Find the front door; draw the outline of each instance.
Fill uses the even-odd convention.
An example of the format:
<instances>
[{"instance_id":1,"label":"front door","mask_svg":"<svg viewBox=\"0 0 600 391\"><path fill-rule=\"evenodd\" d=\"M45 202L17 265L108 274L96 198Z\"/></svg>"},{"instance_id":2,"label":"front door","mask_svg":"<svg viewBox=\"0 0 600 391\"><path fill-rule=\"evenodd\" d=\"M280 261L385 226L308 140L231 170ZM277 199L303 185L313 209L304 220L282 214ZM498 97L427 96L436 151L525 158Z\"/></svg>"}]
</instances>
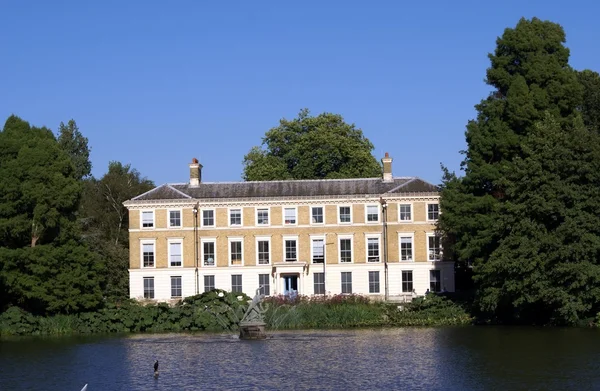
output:
<instances>
[{"instance_id":1,"label":"front door","mask_svg":"<svg viewBox=\"0 0 600 391\"><path fill-rule=\"evenodd\" d=\"M296 275L284 275L283 278L284 287L283 285L283 293L284 295L293 296L297 295L298 291L298 276Z\"/></svg>"}]
</instances>

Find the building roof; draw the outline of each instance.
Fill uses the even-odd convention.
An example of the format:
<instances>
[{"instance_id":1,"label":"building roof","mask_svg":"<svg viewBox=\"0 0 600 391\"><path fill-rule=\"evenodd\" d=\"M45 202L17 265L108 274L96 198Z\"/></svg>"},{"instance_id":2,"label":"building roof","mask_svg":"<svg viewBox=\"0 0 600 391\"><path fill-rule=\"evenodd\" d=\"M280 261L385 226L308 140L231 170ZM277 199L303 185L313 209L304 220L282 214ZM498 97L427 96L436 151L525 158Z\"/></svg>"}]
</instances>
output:
<instances>
[{"instance_id":1,"label":"building roof","mask_svg":"<svg viewBox=\"0 0 600 391\"><path fill-rule=\"evenodd\" d=\"M314 180L253 181L243 182L203 182L196 186L191 186L187 184L164 184L134 198L130 201L182 200L187 199L232 199L271 198L297 198L335 196L369 195L373 196L387 194L426 193L438 193L438 187L416 177L399 177L390 182L385 182L380 178L340 179Z\"/></svg>"}]
</instances>

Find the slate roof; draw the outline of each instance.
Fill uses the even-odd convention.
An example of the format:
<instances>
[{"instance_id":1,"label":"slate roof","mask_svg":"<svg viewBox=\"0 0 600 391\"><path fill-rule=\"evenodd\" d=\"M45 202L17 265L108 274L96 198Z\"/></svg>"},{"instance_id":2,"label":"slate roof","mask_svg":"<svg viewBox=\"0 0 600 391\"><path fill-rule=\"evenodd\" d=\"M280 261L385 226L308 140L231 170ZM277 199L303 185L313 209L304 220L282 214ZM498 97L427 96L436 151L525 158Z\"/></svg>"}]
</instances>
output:
<instances>
[{"instance_id":1,"label":"slate roof","mask_svg":"<svg viewBox=\"0 0 600 391\"><path fill-rule=\"evenodd\" d=\"M398 194L409 193L438 193L438 187L416 177L394 178L392 182L383 182L381 178L340 179L324 180L296 180L274 181L224 182L208 182L202 183L198 186L191 186L187 184L164 184L134 198L130 201L137 201L191 199L212 199L285 198L298 198L336 196L369 195Z\"/></svg>"}]
</instances>

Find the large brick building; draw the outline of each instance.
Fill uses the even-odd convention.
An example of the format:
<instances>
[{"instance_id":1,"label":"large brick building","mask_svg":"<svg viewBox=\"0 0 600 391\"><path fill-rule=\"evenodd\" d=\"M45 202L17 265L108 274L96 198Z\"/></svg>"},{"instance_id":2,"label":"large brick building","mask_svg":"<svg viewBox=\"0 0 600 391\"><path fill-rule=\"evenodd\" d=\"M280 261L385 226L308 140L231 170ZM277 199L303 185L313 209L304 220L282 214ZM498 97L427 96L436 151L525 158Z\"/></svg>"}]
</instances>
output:
<instances>
[{"instance_id":1,"label":"large brick building","mask_svg":"<svg viewBox=\"0 0 600 391\"><path fill-rule=\"evenodd\" d=\"M196 294L216 288L244 292L252 296L260 286L266 295L294 293L310 295L321 294L355 293L385 297L421 295L426 291L454 290L454 263L443 260L440 238L435 234L435 225L439 215L439 196L437 187L415 177L392 177L391 157L387 155L382 159L384 175L380 178L329 180L302 180L220 183L206 183L201 180L202 167L195 158L190 165L190 182L182 184L164 184L124 203L129 210L130 260L130 294L132 298L166 301Z\"/></svg>"}]
</instances>

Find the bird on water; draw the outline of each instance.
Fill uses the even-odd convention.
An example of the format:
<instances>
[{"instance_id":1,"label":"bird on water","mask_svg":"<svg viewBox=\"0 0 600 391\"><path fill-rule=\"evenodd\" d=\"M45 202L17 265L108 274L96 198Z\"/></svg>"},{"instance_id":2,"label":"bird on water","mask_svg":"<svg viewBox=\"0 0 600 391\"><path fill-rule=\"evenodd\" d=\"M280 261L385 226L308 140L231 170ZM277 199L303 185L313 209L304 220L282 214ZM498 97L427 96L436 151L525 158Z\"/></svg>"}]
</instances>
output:
<instances>
[{"instance_id":1,"label":"bird on water","mask_svg":"<svg viewBox=\"0 0 600 391\"><path fill-rule=\"evenodd\" d=\"M159 363L157 359L154 364L154 375L156 378L159 374L158 371Z\"/></svg>"}]
</instances>

